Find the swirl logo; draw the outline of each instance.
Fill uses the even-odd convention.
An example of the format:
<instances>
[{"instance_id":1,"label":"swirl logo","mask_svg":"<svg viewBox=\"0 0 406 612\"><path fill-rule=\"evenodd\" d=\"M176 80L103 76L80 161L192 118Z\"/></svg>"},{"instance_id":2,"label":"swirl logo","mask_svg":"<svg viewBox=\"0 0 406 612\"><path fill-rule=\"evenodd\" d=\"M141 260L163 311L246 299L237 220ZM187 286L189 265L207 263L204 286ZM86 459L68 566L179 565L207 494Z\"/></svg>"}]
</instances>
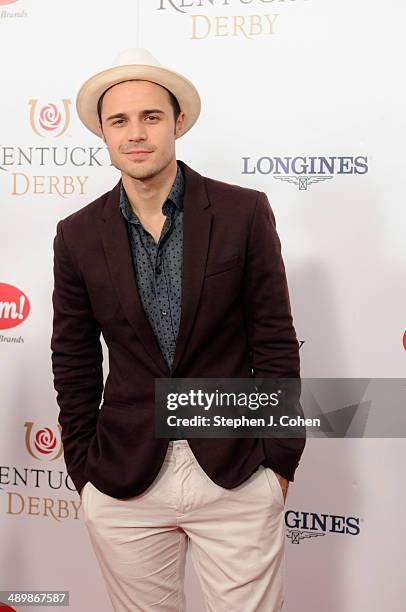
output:
<instances>
[{"instance_id":1,"label":"swirl logo","mask_svg":"<svg viewBox=\"0 0 406 612\"><path fill-rule=\"evenodd\" d=\"M60 436L61 425L58 423L58 431L57 435L50 427L44 427L36 429L33 422L25 422L26 432L25 440L27 450L32 457L43 460L46 457L53 461L61 456L63 448Z\"/></svg>"},{"instance_id":2,"label":"swirl logo","mask_svg":"<svg viewBox=\"0 0 406 612\"><path fill-rule=\"evenodd\" d=\"M58 104L52 103L48 103L42 106L38 105L38 99L29 99L30 111L30 123L33 130L38 136L44 137L50 135L58 137L64 134L68 128L70 120L70 107L71 101L68 99L63 99L58 109Z\"/></svg>"},{"instance_id":3,"label":"swirl logo","mask_svg":"<svg viewBox=\"0 0 406 612\"><path fill-rule=\"evenodd\" d=\"M44 130L51 131L58 129L61 123L62 115L58 110L55 104L49 104L46 106L42 107L39 113L39 124Z\"/></svg>"}]
</instances>

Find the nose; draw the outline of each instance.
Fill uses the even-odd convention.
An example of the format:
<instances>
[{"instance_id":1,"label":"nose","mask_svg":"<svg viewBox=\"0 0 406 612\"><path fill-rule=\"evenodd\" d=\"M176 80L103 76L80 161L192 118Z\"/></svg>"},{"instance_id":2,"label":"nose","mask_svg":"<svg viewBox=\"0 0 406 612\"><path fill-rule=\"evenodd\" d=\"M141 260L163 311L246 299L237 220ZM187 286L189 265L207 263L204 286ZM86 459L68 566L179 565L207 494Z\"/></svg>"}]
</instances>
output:
<instances>
[{"instance_id":1,"label":"nose","mask_svg":"<svg viewBox=\"0 0 406 612\"><path fill-rule=\"evenodd\" d=\"M134 120L130 121L128 125L128 131L127 135L128 141L134 142L143 141L147 140L147 132L146 127L143 121L138 120L134 119Z\"/></svg>"}]
</instances>

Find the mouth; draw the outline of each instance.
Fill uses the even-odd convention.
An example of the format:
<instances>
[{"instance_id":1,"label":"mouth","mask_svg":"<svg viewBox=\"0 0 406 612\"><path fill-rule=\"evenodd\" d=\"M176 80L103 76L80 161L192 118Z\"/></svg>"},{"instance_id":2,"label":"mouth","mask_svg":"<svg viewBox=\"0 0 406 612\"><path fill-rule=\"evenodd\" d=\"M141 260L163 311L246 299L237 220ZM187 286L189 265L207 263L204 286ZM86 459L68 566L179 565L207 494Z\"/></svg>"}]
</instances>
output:
<instances>
[{"instance_id":1,"label":"mouth","mask_svg":"<svg viewBox=\"0 0 406 612\"><path fill-rule=\"evenodd\" d=\"M151 153L153 151L141 150L136 150L132 151L129 151L124 154L127 156L136 158L140 157L145 156Z\"/></svg>"}]
</instances>

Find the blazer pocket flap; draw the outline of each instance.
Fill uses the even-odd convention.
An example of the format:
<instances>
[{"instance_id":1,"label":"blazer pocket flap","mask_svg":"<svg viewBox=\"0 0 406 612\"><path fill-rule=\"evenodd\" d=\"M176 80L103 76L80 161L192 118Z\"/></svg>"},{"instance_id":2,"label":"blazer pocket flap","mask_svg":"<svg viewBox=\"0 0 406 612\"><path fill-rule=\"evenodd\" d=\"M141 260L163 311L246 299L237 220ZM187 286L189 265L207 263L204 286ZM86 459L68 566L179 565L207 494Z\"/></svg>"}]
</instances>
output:
<instances>
[{"instance_id":1,"label":"blazer pocket flap","mask_svg":"<svg viewBox=\"0 0 406 612\"><path fill-rule=\"evenodd\" d=\"M237 254L232 257L225 260L219 261L214 262L207 265L205 275L206 277L222 272L226 271L233 268L239 264L240 260L240 256L241 255Z\"/></svg>"}]
</instances>

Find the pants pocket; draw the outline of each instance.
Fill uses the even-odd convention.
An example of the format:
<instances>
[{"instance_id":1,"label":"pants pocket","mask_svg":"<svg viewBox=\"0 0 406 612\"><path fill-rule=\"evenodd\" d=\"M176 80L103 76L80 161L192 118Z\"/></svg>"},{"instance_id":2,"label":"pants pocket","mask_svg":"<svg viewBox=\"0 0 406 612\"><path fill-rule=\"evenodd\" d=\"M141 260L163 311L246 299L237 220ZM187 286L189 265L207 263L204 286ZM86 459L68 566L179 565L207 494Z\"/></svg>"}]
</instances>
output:
<instances>
[{"instance_id":1,"label":"pants pocket","mask_svg":"<svg viewBox=\"0 0 406 612\"><path fill-rule=\"evenodd\" d=\"M265 474L270 488L274 499L281 508L284 509L285 503L282 489L277 477L274 471L269 467L264 467Z\"/></svg>"},{"instance_id":2,"label":"pants pocket","mask_svg":"<svg viewBox=\"0 0 406 612\"><path fill-rule=\"evenodd\" d=\"M89 491L90 485L91 487L91 482L87 481L84 486L82 492L81 498L81 502L84 514L86 515L87 502Z\"/></svg>"},{"instance_id":3,"label":"pants pocket","mask_svg":"<svg viewBox=\"0 0 406 612\"><path fill-rule=\"evenodd\" d=\"M228 490L215 483L207 474L204 470L200 465L196 458L193 455L192 460L192 466L194 470L202 479L208 483L210 487L219 492L227 492Z\"/></svg>"}]
</instances>

